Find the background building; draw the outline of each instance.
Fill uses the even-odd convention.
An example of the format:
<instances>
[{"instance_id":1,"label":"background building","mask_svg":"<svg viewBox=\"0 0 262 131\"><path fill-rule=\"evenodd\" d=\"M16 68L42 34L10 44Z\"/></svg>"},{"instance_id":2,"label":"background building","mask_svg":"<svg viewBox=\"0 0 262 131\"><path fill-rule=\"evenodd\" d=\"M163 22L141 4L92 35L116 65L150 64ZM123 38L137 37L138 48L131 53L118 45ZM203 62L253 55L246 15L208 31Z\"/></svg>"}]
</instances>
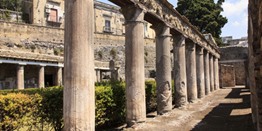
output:
<instances>
[{"instance_id":1,"label":"background building","mask_svg":"<svg viewBox=\"0 0 262 131\"><path fill-rule=\"evenodd\" d=\"M62 79L61 69L63 66L64 42L64 0L25 0L21 4L21 8L20 12L11 11L14 13L13 17L5 18L0 16L0 84L0 88L17 88L18 75L22 68L23 69L24 79L24 87L40 87L42 81L45 86L51 86L58 85ZM101 2L95 1L95 39L94 43L95 67L97 81L107 80L114 76L115 79L124 79L125 59L125 38L124 17L119 11L120 8L115 6L109 5ZM144 34L145 38L145 57L146 77L154 77L155 63L155 33L150 27L150 23L145 23L145 30ZM3 9L3 12L12 12L9 10ZM110 61L113 62L113 66L110 66ZM39 79L44 76L44 80ZM115 72L112 76L111 72Z\"/></svg>"}]
</instances>

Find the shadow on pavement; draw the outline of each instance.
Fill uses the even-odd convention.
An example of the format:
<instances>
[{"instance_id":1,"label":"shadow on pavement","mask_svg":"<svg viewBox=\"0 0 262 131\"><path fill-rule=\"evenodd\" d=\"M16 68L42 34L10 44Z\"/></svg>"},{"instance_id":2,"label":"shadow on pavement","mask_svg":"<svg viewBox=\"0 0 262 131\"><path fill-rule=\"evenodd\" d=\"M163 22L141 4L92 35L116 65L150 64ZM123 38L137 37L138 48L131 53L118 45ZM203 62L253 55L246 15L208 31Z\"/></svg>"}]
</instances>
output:
<instances>
[{"instance_id":1,"label":"shadow on pavement","mask_svg":"<svg viewBox=\"0 0 262 131\"><path fill-rule=\"evenodd\" d=\"M206 115L204 119L195 126L192 130L193 131L255 131L254 127L253 129L252 119L250 111L250 94L249 89L248 89L244 87L233 87L231 92L225 97L225 101L222 101L218 106L214 107L212 111L207 115Z\"/></svg>"}]
</instances>

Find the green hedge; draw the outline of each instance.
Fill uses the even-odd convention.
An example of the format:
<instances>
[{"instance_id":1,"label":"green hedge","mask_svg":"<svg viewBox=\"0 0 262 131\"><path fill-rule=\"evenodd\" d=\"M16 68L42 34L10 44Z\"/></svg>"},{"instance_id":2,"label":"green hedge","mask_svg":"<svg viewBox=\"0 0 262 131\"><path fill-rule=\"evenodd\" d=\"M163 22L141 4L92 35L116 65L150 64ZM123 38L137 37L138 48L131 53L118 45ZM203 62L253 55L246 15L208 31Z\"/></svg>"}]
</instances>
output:
<instances>
[{"instance_id":1,"label":"green hedge","mask_svg":"<svg viewBox=\"0 0 262 131\"><path fill-rule=\"evenodd\" d=\"M0 91L0 130L62 130L63 126L63 118L62 120L63 112L63 87L49 87L51 88L39 89L37 88L21 90L6 90ZM96 99L96 128L102 128L105 126L112 126L123 123L125 120L125 86L124 82L116 82L112 83L108 82L104 82L100 83L96 83L95 95ZM156 111L156 85L155 81L146 81L146 100L147 112Z\"/></svg>"},{"instance_id":2,"label":"green hedge","mask_svg":"<svg viewBox=\"0 0 262 131\"><path fill-rule=\"evenodd\" d=\"M62 118L63 112L63 91L62 87L53 87L51 88L41 89L33 88L35 89L15 90L6 90L0 91L0 130L47 130L51 129L58 130L62 130L63 124Z\"/></svg>"}]
</instances>

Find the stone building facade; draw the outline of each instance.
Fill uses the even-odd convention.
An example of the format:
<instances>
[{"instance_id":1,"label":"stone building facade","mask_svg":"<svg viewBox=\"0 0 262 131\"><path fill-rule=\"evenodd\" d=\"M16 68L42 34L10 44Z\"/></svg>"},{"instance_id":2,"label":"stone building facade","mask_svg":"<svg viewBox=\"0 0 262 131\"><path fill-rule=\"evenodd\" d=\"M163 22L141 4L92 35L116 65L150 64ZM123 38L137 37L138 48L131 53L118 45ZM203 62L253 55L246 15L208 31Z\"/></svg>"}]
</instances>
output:
<instances>
[{"instance_id":1,"label":"stone building facade","mask_svg":"<svg viewBox=\"0 0 262 131\"><path fill-rule=\"evenodd\" d=\"M37 17L32 16L32 24L14 23L12 22L0 21L0 60L3 61L0 65L1 69L0 84L0 88L16 88L17 74L13 71L16 71L20 61L28 61L26 62L36 61L43 65L47 65L44 63L50 63L55 64L50 67L46 67L45 72L45 82L46 86L51 86L55 85L55 80L57 75L55 70L59 67L63 67L64 45L64 39L63 18L59 26L49 25L47 13L46 11L47 7L52 8L49 3L55 3L62 6L60 7L54 7L60 12L64 12L64 4L62 0L52 1L54 0L42 1L34 0L33 4L35 7L33 12L38 12ZM94 3L95 19L95 38L94 42L95 52L94 52L96 63L95 69L96 73L97 81L108 80L111 76L109 63L112 59L115 64L115 69L117 74L117 79L124 79L125 69L124 71L125 63L125 28L123 25L125 21L123 16L119 11L119 7L110 5L97 1ZM154 39L155 35L154 31L150 28L151 24L145 22L144 26L145 44L145 75L149 78L153 71L153 75L154 77L155 65L155 48ZM25 78L24 87L38 87L38 67L34 67L35 65L26 64L24 67ZM29 70L35 73L28 74ZM6 61L6 59L12 59L12 61ZM35 55L39 57L30 57ZM13 72L10 74L7 72Z\"/></svg>"}]
</instances>

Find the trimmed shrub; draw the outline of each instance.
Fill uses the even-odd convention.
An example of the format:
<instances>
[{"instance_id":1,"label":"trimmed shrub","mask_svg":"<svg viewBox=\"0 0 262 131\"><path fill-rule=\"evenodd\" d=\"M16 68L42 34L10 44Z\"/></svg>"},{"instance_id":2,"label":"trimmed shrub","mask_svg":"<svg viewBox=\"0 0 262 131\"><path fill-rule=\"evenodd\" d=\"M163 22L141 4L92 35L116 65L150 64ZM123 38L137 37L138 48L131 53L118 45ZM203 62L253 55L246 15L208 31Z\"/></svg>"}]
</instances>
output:
<instances>
[{"instance_id":1,"label":"trimmed shrub","mask_svg":"<svg viewBox=\"0 0 262 131\"><path fill-rule=\"evenodd\" d=\"M31 96L26 94L18 93L11 93L7 95L0 95L0 130L18 130L28 125L33 125L39 122L38 120L34 119L33 115L34 116L38 114L40 103L42 99L40 95L36 94Z\"/></svg>"},{"instance_id":2,"label":"trimmed shrub","mask_svg":"<svg viewBox=\"0 0 262 131\"><path fill-rule=\"evenodd\" d=\"M63 126L63 87L51 87L49 88L41 89L37 88L21 90L6 90L0 91L0 130L54 130L58 131L62 130ZM96 103L96 128L111 127L124 122L126 113L125 96L125 82L102 82L100 83L96 83L95 95ZM146 100L147 112L156 111L156 81L146 81L145 86L146 84Z\"/></svg>"}]
</instances>

